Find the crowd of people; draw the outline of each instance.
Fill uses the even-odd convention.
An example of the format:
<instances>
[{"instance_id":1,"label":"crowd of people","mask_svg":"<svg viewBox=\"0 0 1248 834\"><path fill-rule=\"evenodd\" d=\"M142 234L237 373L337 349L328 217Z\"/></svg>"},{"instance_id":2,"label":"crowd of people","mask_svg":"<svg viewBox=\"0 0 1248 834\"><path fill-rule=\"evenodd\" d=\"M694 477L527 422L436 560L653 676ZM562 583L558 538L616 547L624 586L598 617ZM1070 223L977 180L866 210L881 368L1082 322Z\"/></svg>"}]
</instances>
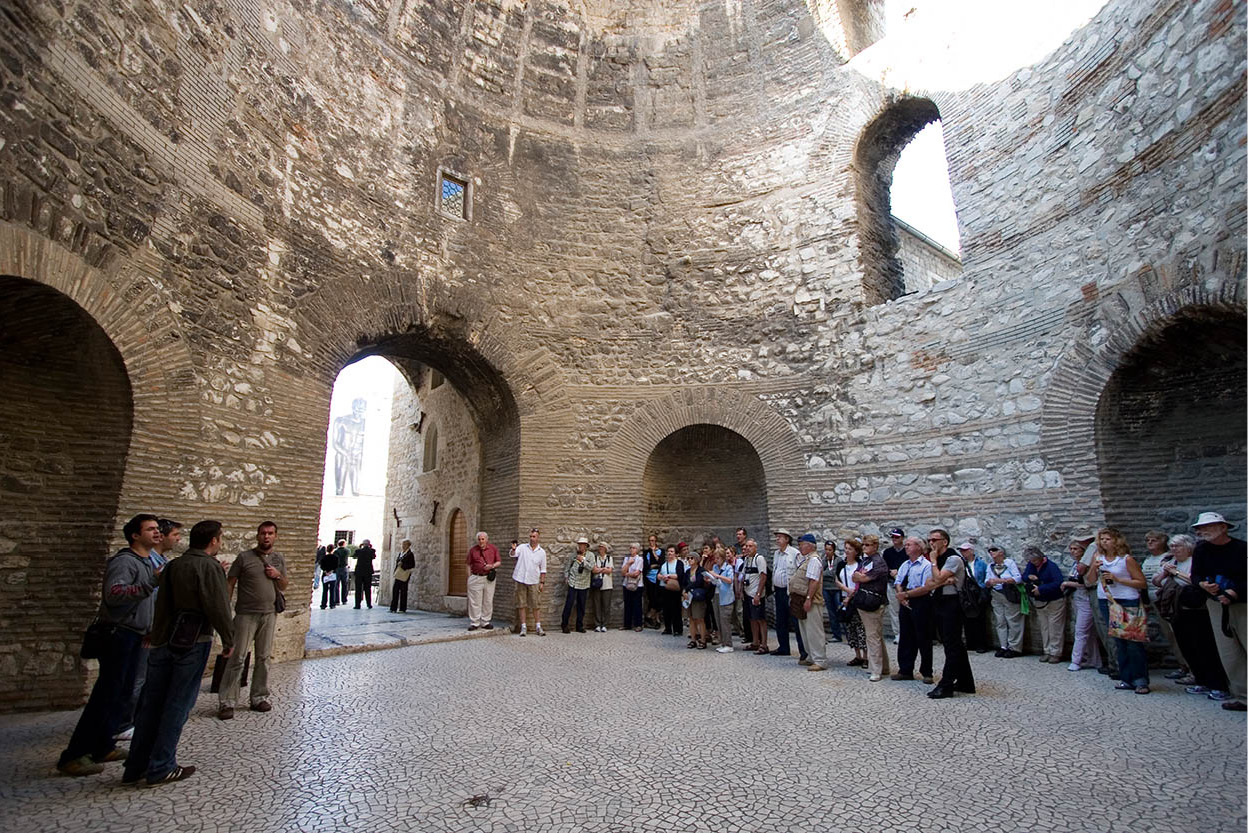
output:
<instances>
[{"instance_id":1,"label":"crowd of people","mask_svg":"<svg viewBox=\"0 0 1248 834\"><path fill-rule=\"evenodd\" d=\"M1032 616L1039 632L1040 663L1065 664L1067 625L1074 619L1068 671L1095 669L1112 680L1116 689L1145 695L1151 692L1148 652L1151 619L1179 666L1166 677L1232 711L1245 711L1245 574L1248 556L1244 541L1229 536L1232 526L1219 513L1205 512L1192 527L1194 535L1150 531L1144 539L1149 557L1137 560L1121 530L1077 531L1069 540L1069 571L1033 544L1022 548L1020 563L995 543L982 558L969 540L953 546L949 531L933 527L924 538L894 527L886 550L874 534L820 543L815 535L774 530L775 549L767 559L744 527L730 544L711 534L697 549L684 542L663 546L655 535L632 544L619 566L624 629L639 632L648 627L686 640L687 649L792 656L791 636L797 644L798 662L812 672L828 669L827 643L847 643L854 653L847 666L863 667L870 682L923 680L933 700L976 692L970 652L1008 660L1023 656L1025 620ZM588 607L595 632L608 630L616 568L609 544L581 537L560 572L565 590L560 630L585 633ZM546 587L547 556L535 527L525 543L513 545L517 635L543 635L540 598ZM490 620L491 612L469 596L470 629ZM943 647L944 665L938 677L933 666L933 643ZM885 618L890 621L896 653L894 665L885 637ZM769 619L774 625L776 646L770 646ZM494 549L490 570L501 564Z\"/></svg>"},{"instance_id":2,"label":"crowd of people","mask_svg":"<svg viewBox=\"0 0 1248 834\"><path fill-rule=\"evenodd\" d=\"M198 697L216 632L222 643L217 718L232 720L239 695L247 655L253 660L248 696L251 711L271 711L267 674L278 613L283 612L288 581L285 558L275 548L278 529L272 520L258 524L254 545L228 562L221 560L222 523L212 520L200 521L189 530L187 550L175 559L171 549L181 540L182 524L143 512L128 520L122 531L127 542L106 563L98 614L84 636L82 657L99 660L99 673L69 742L56 764L63 775L82 777L102 772L106 763L124 762L122 784L156 786L184 780L195 772L195 766L178 764L176 754L181 732Z\"/></svg>"},{"instance_id":3,"label":"crowd of people","mask_svg":"<svg viewBox=\"0 0 1248 834\"><path fill-rule=\"evenodd\" d=\"M816 673L829 669L828 643L847 643L854 653L847 666L864 668L869 682L923 680L933 700L977 692L971 651L1007 660L1024 655L1024 621L1034 615L1044 664L1064 663L1067 623L1074 618L1069 671L1096 668L1120 690L1150 694L1149 611L1180 667L1166 676L1233 711L1245 711L1247 545L1228 534L1233 527L1218 513L1204 512L1192 526L1193 534L1147 533L1147 559L1136 559L1121 531L1110 527L1071 535L1067 571L1036 546L1023 547L1021 565L994 543L983 559L969 540L953 547L948 531L933 527L924 538L893 528L887 549L874 534L824 541L778 528L770 559L742 527L731 544L712 535L696 549L684 542L664 547L655 536L631 545L617 568L609 544L580 537L559 573L565 592L560 630L585 634L587 607L596 633L611 625L616 577L622 593L623 629L641 633L647 627L684 640L686 649L790 657L795 639L799 664ZM71 777L100 773L108 762L124 762L123 783L153 786L186 779L196 768L177 764L177 742L199 692L216 632L223 645L217 718L233 719L247 654L255 660L247 698L252 711L271 710L267 674L277 615L284 610L287 571L272 520L257 525L254 546L221 562L222 524L208 519L190 528L186 552L172 559L183 525L145 513L134 516L122 529L127 542L107 563L97 618L84 636L83 657L99 659L99 675L57 769ZM540 618L548 564L536 526L524 543L512 542L517 636L546 635ZM493 629L493 596L503 559L483 531L467 556L469 630ZM345 541L318 554L323 608L346 601ZM356 604L371 607L372 549L367 541L355 551ZM416 562L406 539L396 565L391 610L407 608L406 587ZM933 642L943 646L944 664L938 678L933 663ZM896 647L894 663L884 634L888 618Z\"/></svg>"}]
</instances>

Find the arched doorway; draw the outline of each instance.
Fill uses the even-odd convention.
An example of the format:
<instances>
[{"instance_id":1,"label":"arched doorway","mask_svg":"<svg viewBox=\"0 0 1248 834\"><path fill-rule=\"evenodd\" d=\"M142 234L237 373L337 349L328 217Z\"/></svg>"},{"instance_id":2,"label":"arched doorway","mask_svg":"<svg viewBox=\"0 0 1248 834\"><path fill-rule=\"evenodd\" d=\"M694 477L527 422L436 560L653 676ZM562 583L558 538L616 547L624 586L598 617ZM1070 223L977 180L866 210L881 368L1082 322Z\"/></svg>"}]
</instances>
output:
<instances>
[{"instance_id":1,"label":"arched doorway","mask_svg":"<svg viewBox=\"0 0 1248 834\"><path fill-rule=\"evenodd\" d=\"M133 409L131 384L120 353L97 322L70 298L38 282L0 275L0 412L0 553L5 561L6 615L0 622L0 640L11 649L0 660L0 700L16 709L80 704L88 673L80 661L68 667L60 659L75 654L83 630L96 613L104 565L114 537L119 498L131 436Z\"/></svg>"},{"instance_id":2,"label":"arched doorway","mask_svg":"<svg viewBox=\"0 0 1248 834\"><path fill-rule=\"evenodd\" d=\"M748 440L732 430L711 424L695 424L672 432L656 445L647 460L643 475L642 496L643 526L647 532L656 532L662 541L699 543L710 534L717 534L730 543L734 529L745 526L753 538L765 540L768 516L765 472L759 456Z\"/></svg>"},{"instance_id":3,"label":"arched doorway","mask_svg":"<svg viewBox=\"0 0 1248 834\"><path fill-rule=\"evenodd\" d=\"M447 595L465 597L466 593L468 571L467 566L468 541L467 520L462 510L454 509L449 524L449 537L447 556Z\"/></svg>"},{"instance_id":4,"label":"arched doorway","mask_svg":"<svg viewBox=\"0 0 1248 834\"><path fill-rule=\"evenodd\" d=\"M1154 526L1173 532L1184 530L1201 510L1217 510L1240 524L1244 519L1248 419L1246 413L1245 316L1222 311L1187 309L1161 327L1145 334L1124 358L1107 383L1097 406L1096 440L1101 490L1107 522L1124 530L1134 548L1142 547L1143 533Z\"/></svg>"}]
</instances>

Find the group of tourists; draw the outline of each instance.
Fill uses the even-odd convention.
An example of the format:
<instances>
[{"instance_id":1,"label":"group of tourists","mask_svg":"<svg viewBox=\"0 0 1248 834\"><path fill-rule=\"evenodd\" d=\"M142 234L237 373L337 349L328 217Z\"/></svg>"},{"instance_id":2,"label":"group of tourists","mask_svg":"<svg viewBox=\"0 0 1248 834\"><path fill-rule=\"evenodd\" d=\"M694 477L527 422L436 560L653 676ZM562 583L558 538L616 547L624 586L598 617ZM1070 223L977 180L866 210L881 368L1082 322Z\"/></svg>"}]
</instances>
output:
<instances>
[{"instance_id":1,"label":"group of tourists","mask_svg":"<svg viewBox=\"0 0 1248 834\"><path fill-rule=\"evenodd\" d=\"M800 664L813 672L829 669L828 643L847 643L854 653L847 666L864 668L870 682L923 680L934 700L977 691L969 653L993 651L1004 660L1022 656L1024 619L1034 614L1040 628L1041 663L1063 663L1068 612L1073 607L1074 636L1068 670L1099 669L1121 690L1149 694L1150 609L1180 668L1166 676L1233 711L1245 711L1247 547L1223 516L1205 511L1192 526L1193 535L1150 531L1144 539L1149 558L1138 560L1120 531L1111 527L1071 535L1068 571L1033 545L1023 548L1019 565L994 543L981 559L971 541L952 546L948 531L933 527L924 538L893 528L888 549L873 534L826 541L777 529L770 559L742 527L731 544L712 536L695 550L685 542L663 547L654 535L630 546L617 571L609 544L580 537L560 572L565 591L561 631L585 633L587 607L596 633L608 631L617 576L623 595L623 629L639 632L648 627L685 639L687 649L731 653L743 649L758 655L789 656L794 635ZM122 783L155 786L187 778L196 768L177 764L176 745L197 696L216 632L223 643L218 719L233 719L247 655L255 660L248 696L251 711L271 710L267 678L277 615L285 609L286 568L272 520L257 525L255 544L228 563L219 560L223 525L208 519L192 526L186 552L172 559L183 525L145 512L130 519L122 530L128 543L107 561L98 616L85 635L82 656L99 660L99 675L57 769L71 777L100 773L108 762L125 762ZM512 542L517 634L546 636L540 620L548 557L535 526L524 543ZM483 531L468 555L469 630L493 629L493 597L502 558ZM324 607L342 602L341 543L319 554ZM356 607L371 605L371 545L356 549ZM391 609L407 610L406 586L416 561L406 540L397 567ZM944 666L936 678L932 643L943 646ZM895 665L885 641L885 617L892 623ZM769 619L774 621L776 642L770 645Z\"/></svg>"},{"instance_id":2,"label":"group of tourists","mask_svg":"<svg viewBox=\"0 0 1248 834\"><path fill-rule=\"evenodd\" d=\"M1228 536L1232 526L1219 513L1205 512L1192 527L1194 535L1150 531L1145 538L1149 558L1137 560L1119 529L1074 532L1068 545L1072 564L1067 571L1033 544L1022 548L1020 564L994 543L981 558L974 543L964 541L953 547L949 531L934 527L922 538L893 527L886 550L875 534L821 542L810 532L796 537L787 528L774 531L775 549L767 559L744 527L736 530L733 544L711 535L697 550L685 542L663 547L655 535L630 546L617 571L609 544L580 537L560 573L565 592L560 630L585 633L587 607L595 632L607 632L616 577L622 586L623 629L640 632L647 627L687 639L686 648L736 652L735 635L756 655L792 656L790 637L794 635L800 664L813 672L829 668L827 643L848 643L854 654L846 665L864 668L870 682L923 680L933 700L976 692L970 651L1009 660L1023 655L1024 620L1032 615L1039 627L1040 663L1064 663L1067 622L1074 612L1070 672L1093 668L1115 681L1115 689L1150 694L1148 655L1150 611L1179 668L1168 675L1192 694L1204 695L1232 711L1245 711L1245 574L1248 557L1244 541ZM518 636L542 635L540 596L545 589L547 559L538 528L531 528L528 542L513 546ZM933 643L943 646L944 666L938 679L933 666ZM885 617L890 621L897 656L894 665L885 641ZM482 625L470 596L470 629ZM775 624L776 646L769 646L769 617ZM500 563L494 549L489 568L495 572Z\"/></svg>"},{"instance_id":3,"label":"group of tourists","mask_svg":"<svg viewBox=\"0 0 1248 834\"><path fill-rule=\"evenodd\" d=\"M242 683L245 657L254 660L248 694L251 711L271 711L267 674L278 612L285 610L286 562L276 548L277 524L267 520L257 526L254 546L241 552L229 563L219 560L223 530L220 521L202 520L189 529L188 548L179 556L171 551L181 540L182 524L144 512L131 518L122 530L128 544L107 560L97 616L84 636L82 657L99 661L98 676L70 740L57 763L58 772L70 776L86 776L102 772L106 763L124 762L122 784L155 786L183 780L195 773L195 766L177 764L176 751L183 727L198 696L216 632L222 641L217 718L232 720ZM237 593L231 614L231 596ZM117 745L129 740L129 749Z\"/></svg>"}]
</instances>

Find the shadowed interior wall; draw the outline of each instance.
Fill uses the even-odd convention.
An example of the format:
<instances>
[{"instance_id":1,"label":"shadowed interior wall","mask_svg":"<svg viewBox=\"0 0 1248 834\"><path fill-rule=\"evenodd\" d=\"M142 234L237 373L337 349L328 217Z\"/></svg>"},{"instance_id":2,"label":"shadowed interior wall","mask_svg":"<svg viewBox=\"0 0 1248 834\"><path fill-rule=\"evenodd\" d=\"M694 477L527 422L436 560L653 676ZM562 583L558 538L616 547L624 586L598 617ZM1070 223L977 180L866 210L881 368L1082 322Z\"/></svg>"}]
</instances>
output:
<instances>
[{"instance_id":1,"label":"shadowed interior wall","mask_svg":"<svg viewBox=\"0 0 1248 834\"><path fill-rule=\"evenodd\" d=\"M1244 521L1246 467L1245 322L1244 316L1203 314L1194 310L1150 337L1145 337L1110 379L1099 404L1097 426L1098 460L1107 522L1124 530L1133 547L1142 547L1144 531L1154 527L1175 531L1187 528L1201 510L1216 510L1241 525Z\"/></svg>"},{"instance_id":2,"label":"shadowed interior wall","mask_svg":"<svg viewBox=\"0 0 1248 834\"><path fill-rule=\"evenodd\" d=\"M15 708L69 707L80 703L87 680L86 663L76 658L82 632L97 610L104 564L109 553L131 431L132 407L130 383L120 355L106 334L84 310L58 291L24 279L0 276L0 428L0 564L6 601L0 612L0 700Z\"/></svg>"},{"instance_id":3,"label":"shadowed interior wall","mask_svg":"<svg viewBox=\"0 0 1248 834\"><path fill-rule=\"evenodd\" d=\"M661 542L672 543L682 540L697 545L712 534L718 534L725 542L732 542L735 527L744 526L765 551L767 519L767 499L765 475L761 461L750 443L736 432L718 426L699 424L680 429L662 440L648 457L643 480L643 526L646 531L657 533Z\"/></svg>"}]
</instances>

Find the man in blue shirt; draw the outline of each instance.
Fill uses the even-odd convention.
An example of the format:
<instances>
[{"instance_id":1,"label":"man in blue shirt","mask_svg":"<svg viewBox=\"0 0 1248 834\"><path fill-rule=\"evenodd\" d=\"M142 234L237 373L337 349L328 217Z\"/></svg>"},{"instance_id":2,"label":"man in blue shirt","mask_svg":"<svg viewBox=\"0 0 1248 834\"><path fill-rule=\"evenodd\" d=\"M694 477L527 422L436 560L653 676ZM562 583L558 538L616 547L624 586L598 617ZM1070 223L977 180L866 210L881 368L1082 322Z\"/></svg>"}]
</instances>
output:
<instances>
[{"instance_id":1,"label":"man in blue shirt","mask_svg":"<svg viewBox=\"0 0 1248 834\"><path fill-rule=\"evenodd\" d=\"M899 606L899 640L897 660L898 671L889 677L892 681L914 680L914 666L916 654L920 657L920 674L925 684L933 684L931 588L929 584L932 574L932 563L925 557L924 544L919 537L906 538L903 546L908 559L899 566L894 583Z\"/></svg>"},{"instance_id":2,"label":"man in blue shirt","mask_svg":"<svg viewBox=\"0 0 1248 834\"><path fill-rule=\"evenodd\" d=\"M1038 547L1030 545L1024 548L1022 556L1028 561L1022 572L1023 584L1030 597L1040 625L1044 654L1039 660L1046 663L1059 663L1063 652L1066 602L1063 590L1061 586L1065 578L1061 569L1046 557Z\"/></svg>"}]
</instances>

